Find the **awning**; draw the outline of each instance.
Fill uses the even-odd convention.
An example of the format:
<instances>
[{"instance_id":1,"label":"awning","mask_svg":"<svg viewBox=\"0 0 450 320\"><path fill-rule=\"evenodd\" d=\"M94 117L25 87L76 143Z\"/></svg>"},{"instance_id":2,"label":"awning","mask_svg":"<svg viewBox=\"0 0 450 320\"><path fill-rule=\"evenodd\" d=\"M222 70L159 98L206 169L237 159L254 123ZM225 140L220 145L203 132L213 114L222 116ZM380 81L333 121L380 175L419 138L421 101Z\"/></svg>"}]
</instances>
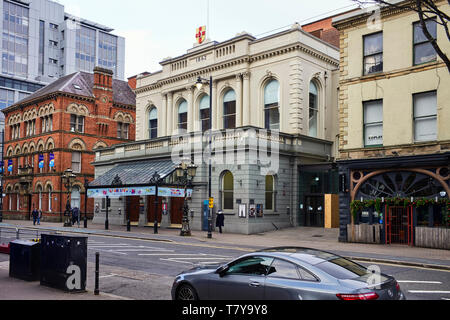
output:
<instances>
[{"instance_id":1,"label":"awning","mask_svg":"<svg viewBox=\"0 0 450 320\"><path fill-rule=\"evenodd\" d=\"M117 165L107 172L90 183L87 193L88 197L93 198L106 197L139 196L155 195L156 191L156 187L149 182L155 172L159 174L162 180L173 173L177 166L170 160L149 160L147 161L137 161L121 163ZM173 197L184 197L185 193L183 188L162 186L158 188L158 196ZM122 183L120 186L114 186L112 181L119 177ZM188 189L186 193L189 198L192 194L192 189Z\"/></svg>"},{"instance_id":2,"label":"awning","mask_svg":"<svg viewBox=\"0 0 450 320\"><path fill-rule=\"evenodd\" d=\"M120 163L90 183L89 184L89 188L102 187L112 187L113 180L118 176L122 182L122 186L145 186L149 184L152 177L155 172L159 174L161 179L163 179L173 173L177 166L178 165L169 160L148 160L146 161L137 161Z\"/></svg>"}]
</instances>

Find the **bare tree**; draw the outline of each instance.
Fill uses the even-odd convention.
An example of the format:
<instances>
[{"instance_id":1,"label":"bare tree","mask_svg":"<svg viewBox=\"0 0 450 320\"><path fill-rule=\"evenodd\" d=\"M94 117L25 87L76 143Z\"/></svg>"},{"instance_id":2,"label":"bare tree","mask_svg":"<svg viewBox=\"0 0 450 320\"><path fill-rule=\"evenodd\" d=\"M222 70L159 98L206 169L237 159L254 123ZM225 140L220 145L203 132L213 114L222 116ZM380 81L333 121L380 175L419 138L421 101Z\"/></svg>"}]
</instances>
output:
<instances>
[{"instance_id":1,"label":"bare tree","mask_svg":"<svg viewBox=\"0 0 450 320\"><path fill-rule=\"evenodd\" d=\"M412 0L400 2L396 2L380 0L351 0L361 5L378 5L381 7L388 7L406 10L410 10L416 12L418 15L423 32L425 36L436 52L439 57L443 60L450 74L450 59L447 55L439 46L436 39L432 36L427 27L426 20L431 18L435 19L437 24L443 27L448 40L450 41L450 35L449 26L450 16L445 12L440 9L436 3L436 0ZM450 6L450 0L447 0L447 1Z\"/></svg>"}]
</instances>

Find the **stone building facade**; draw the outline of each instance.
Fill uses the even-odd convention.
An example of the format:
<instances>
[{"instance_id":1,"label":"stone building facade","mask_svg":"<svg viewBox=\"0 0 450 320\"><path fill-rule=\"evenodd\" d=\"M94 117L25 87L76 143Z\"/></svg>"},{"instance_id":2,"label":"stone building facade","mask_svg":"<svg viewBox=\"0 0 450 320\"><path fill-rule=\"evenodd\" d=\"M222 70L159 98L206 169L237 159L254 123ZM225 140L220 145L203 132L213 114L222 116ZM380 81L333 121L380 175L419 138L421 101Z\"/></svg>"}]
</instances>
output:
<instances>
[{"instance_id":1,"label":"stone building facade","mask_svg":"<svg viewBox=\"0 0 450 320\"><path fill-rule=\"evenodd\" d=\"M353 12L334 19L332 24L340 31L339 131L339 152L337 161L341 180L340 207L340 240L385 243L401 243L424 246L448 247L449 203L450 161L450 95L448 89L450 82L449 72L424 35L417 13L401 7L406 1L395 1L396 7L384 7ZM448 56L450 52L450 44L443 28L432 18L424 22L440 47ZM439 8L448 14L450 10L447 1L436 1ZM425 238L437 240L432 245Z\"/></svg>"},{"instance_id":2,"label":"stone building facade","mask_svg":"<svg viewBox=\"0 0 450 320\"><path fill-rule=\"evenodd\" d=\"M3 110L6 121L3 186L6 197L3 200L3 217L10 219L29 219L33 207L43 210L44 220L60 221L69 198L72 207L78 206L84 213L85 184L94 178L94 150L135 139L135 96L127 82L113 79L111 70L96 67L93 74L78 72L64 77L45 87L18 103ZM60 179L67 168L72 169L77 177L70 194ZM90 217L93 211L93 201L88 201L87 207Z\"/></svg>"},{"instance_id":3,"label":"stone building facade","mask_svg":"<svg viewBox=\"0 0 450 320\"><path fill-rule=\"evenodd\" d=\"M124 182L127 174L116 171L119 165L142 163L143 168L155 162L152 170L156 171L156 161L165 161L168 170L164 176L166 186L173 188L182 187L173 176L173 169L183 161L193 162L198 166L189 203L191 227L196 230L207 230L207 212L204 202L209 197L209 141L212 141L211 190L214 201L213 215L218 210L223 210L225 215L225 232L254 233L301 224L299 218L305 207L299 192L300 169L310 164L324 164L332 162L336 152L334 147L337 131L337 89L339 52L337 48L303 31L297 23L289 29L260 39L244 32L225 42L208 41L195 46L179 57L165 59L161 62L162 70L138 76L136 80L136 142L98 150L94 162L96 179L89 187L106 187L118 175ZM140 215L132 217L132 224L154 225L154 199L150 196L134 197L135 207L140 207ZM161 226L181 227L178 212L183 201L161 196L163 205L167 203L167 215L157 212ZM112 200L108 212L110 220L124 225L127 215L123 214L131 204L123 196ZM97 222L104 221L106 210L99 210ZM199 88L195 85L199 77L209 81ZM96 198L100 208L105 199ZM126 185L134 185L133 181L127 181ZM315 207L323 211L323 204ZM311 176L316 184L318 178ZM324 194L319 192L323 202Z\"/></svg>"}]
</instances>

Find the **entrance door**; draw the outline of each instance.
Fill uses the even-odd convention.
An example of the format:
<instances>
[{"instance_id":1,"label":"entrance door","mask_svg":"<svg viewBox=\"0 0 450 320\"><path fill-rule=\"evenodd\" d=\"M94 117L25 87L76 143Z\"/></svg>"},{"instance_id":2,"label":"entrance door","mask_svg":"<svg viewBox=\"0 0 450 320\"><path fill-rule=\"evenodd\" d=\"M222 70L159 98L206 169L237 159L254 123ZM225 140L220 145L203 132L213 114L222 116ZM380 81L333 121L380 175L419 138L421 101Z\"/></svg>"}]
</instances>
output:
<instances>
[{"instance_id":1,"label":"entrance door","mask_svg":"<svg viewBox=\"0 0 450 320\"><path fill-rule=\"evenodd\" d=\"M406 244L413 245L412 208L410 205L409 207L389 207L388 214L386 218L386 243L389 244L393 243L398 244Z\"/></svg>"},{"instance_id":2,"label":"entrance door","mask_svg":"<svg viewBox=\"0 0 450 320\"><path fill-rule=\"evenodd\" d=\"M130 222L139 222L140 199L140 197L138 196L128 196L130 197L126 197L126 205L127 203L126 210L126 214L128 214L130 218Z\"/></svg>"},{"instance_id":3,"label":"entrance door","mask_svg":"<svg viewBox=\"0 0 450 320\"><path fill-rule=\"evenodd\" d=\"M183 212L184 198L177 198L173 197L172 199L171 197L171 208L170 212L171 224L182 224Z\"/></svg>"},{"instance_id":4,"label":"entrance door","mask_svg":"<svg viewBox=\"0 0 450 320\"><path fill-rule=\"evenodd\" d=\"M303 225L313 227L324 227L324 195L318 196L305 196L305 221Z\"/></svg>"},{"instance_id":5,"label":"entrance door","mask_svg":"<svg viewBox=\"0 0 450 320\"><path fill-rule=\"evenodd\" d=\"M155 196L147 196L147 213L148 223L151 224L155 222ZM158 203L157 212L156 212L159 225L161 223L162 215L162 197L158 197Z\"/></svg>"}]
</instances>

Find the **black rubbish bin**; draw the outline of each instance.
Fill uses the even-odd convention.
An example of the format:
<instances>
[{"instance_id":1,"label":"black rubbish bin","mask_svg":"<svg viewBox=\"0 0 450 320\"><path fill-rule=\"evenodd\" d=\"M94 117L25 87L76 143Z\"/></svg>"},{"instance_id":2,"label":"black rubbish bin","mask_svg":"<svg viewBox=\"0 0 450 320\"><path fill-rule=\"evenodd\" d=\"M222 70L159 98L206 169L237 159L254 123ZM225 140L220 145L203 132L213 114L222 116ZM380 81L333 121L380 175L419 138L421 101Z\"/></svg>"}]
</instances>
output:
<instances>
[{"instance_id":1,"label":"black rubbish bin","mask_svg":"<svg viewBox=\"0 0 450 320\"><path fill-rule=\"evenodd\" d=\"M87 265L87 237L68 236L48 234L42 234L41 247L41 261L40 284L68 292L86 292Z\"/></svg>"},{"instance_id":2,"label":"black rubbish bin","mask_svg":"<svg viewBox=\"0 0 450 320\"><path fill-rule=\"evenodd\" d=\"M40 261L40 243L24 240L15 240L10 243L10 255L9 276L11 277L20 279L28 281L39 281Z\"/></svg>"}]
</instances>

